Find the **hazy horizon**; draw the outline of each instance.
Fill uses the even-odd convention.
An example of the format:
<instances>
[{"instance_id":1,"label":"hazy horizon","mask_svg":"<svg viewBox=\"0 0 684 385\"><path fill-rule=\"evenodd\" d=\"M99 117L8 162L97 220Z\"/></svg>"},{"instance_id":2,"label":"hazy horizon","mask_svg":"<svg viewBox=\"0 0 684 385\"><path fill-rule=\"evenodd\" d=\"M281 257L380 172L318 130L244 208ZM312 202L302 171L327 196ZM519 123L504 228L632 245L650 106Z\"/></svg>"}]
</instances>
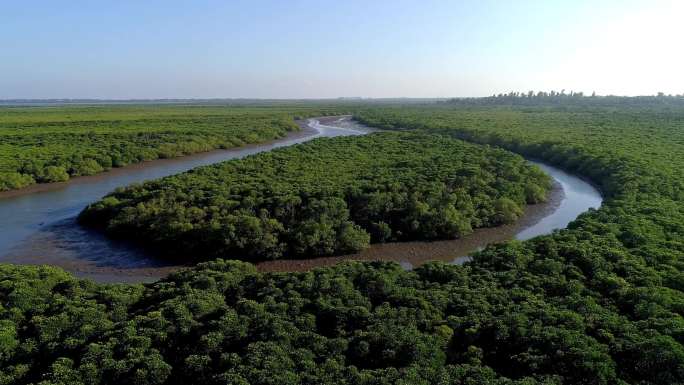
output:
<instances>
[{"instance_id":1,"label":"hazy horizon","mask_svg":"<svg viewBox=\"0 0 684 385\"><path fill-rule=\"evenodd\" d=\"M113 3L28 1L4 4L0 13L0 33L7 38L0 64L0 99L328 99L342 97L385 98L437 98L486 96L511 91L550 90L619 95L684 94L684 77L679 74L684 63L684 53L676 47L684 29L679 22L684 4L671 0L643 1L563 1L547 2L523 1L507 4L494 1L424 1L330 2L296 1L289 2L261 1L134 2L122 1Z\"/></svg>"}]
</instances>

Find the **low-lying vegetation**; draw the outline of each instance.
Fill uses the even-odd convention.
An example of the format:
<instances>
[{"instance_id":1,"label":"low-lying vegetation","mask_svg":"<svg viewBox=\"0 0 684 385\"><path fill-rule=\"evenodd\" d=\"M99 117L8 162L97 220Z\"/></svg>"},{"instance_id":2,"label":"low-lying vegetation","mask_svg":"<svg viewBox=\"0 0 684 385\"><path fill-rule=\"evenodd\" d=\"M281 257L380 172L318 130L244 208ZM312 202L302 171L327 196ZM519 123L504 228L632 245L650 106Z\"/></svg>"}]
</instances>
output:
<instances>
[{"instance_id":1,"label":"low-lying vegetation","mask_svg":"<svg viewBox=\"0 0 684 385\"><path fill-rule=\"evenodd\" d=\"M75 176L92 175L111 168L148 160L173 157L222 148L228 148L280 138L299 128L292 118L325 112L325 108L269 108L186 106L94 106L84 107L70 106L68 107L18 108L5 107L0 109L0 191L20 188L36 183L61 182Z\"/></svg>"},{"instance_id":2,"label":"low-lying vegetation","mask_svg":"<svg viewBox=\"0 0 684 385\"><path fill-rule=\"evenodd\" d=\"M517 155L440 136L405 133L378 133L360 137L342 137L325 139L193 170L186 173L120 189L88 207L80 216L80 222L104 229L111 235L142 242L168 256L177 256L188 262L219 257L230 257L253 261L289 257L305 258L356 252L375 242L446 239L453 239L469 233L475 228L495 226L515 221L521 214L525 204L544 200L551 183L549 177Z\"/></svg>"},{"instance_id":3,"label":"low-lying vegetation","mask_svg":"<svg viewBox=\"0 0 684 385\"><path fill-rule=\"evenodd\" d=\"M212 261L148 285L99 285L76 279L58 269L0 265L0 384L255 384L684 384L684 109L671 107L573 107L573 112L547 107L438 107L359 109L356 117L376 127L425 131L503 147L554 164L584 176L603 188L606 200L601 208L584 214L567 229L527 241L489 246L462 267L432 262L407 273L393 263L348 263L304 273L259 274L248 263Z\"/></svg>"}]
</instances>

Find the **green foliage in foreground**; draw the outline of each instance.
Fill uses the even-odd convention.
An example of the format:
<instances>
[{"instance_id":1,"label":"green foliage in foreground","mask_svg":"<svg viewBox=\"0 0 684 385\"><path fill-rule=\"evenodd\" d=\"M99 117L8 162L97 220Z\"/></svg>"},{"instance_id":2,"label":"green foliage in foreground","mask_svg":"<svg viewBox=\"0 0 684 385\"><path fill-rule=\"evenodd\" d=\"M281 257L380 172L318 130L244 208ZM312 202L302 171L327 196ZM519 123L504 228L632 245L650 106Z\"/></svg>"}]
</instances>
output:
<instances>
[{"instance_id":1,"label":"green foliage in foreground","mask_svg":"<svg viewBox=\"0 0 684 385\"><path fill-rule=\"evenodd\" d=\"M336 267L295 274L258 274L250 264L217 260L173 275L151 286L99 285L75 279L59 269L0 266L0 384L180 384L234 384L271 385L306 384L603 384L619 382L673 384L684 380L684 352L674 337L660 331L682 330L681 319L658 324L617 313L615 304L595 298L591 284L619 284L574 267L580 249L588 254L615 245L595 244L601 237L579 241L571 235L489 248L472 266L454 266L434 262L407 273L394 263L345 263ZM643 291L630 296L631 302L651 301L660 294ZM532 260L541 251L558 250L551 258ZM618 261L621 256L617 251L609 257Z\"/></svg>"},{"instance_id":2,"label":"green foliage in foreground","mask_svg":"<svg viewBox=\"0 0 684 385\"><path fill-rule=\"evenodd\" d=\"M0 108L0 191L24 187L30 184L65 181L73 176L92 175L111 168L152 159L165 158L265 141L282 137L289 131L300 129L293 121L293 116L322 113L313 109L241 108L198 106L70 106L66 107L16 108L7 107Z\"/></svg>"},{"instance_id":3,"label":"green foliage in foreground","mask_svg":"<svg viewBox=\"0 0 684 385\"><path fill-rule=\"evenodd\" d=\"M546 108L495 108L369 109L359 113L358 118L371 125L391 129L406 128L436 132L474 142L496 145L523 154L541 159L588 178L603 189L607 199L601 208L584 214L567 229L537 241L540 245L525 260L492 247L474 259L470 267L500 272L499 283L534 292L546 301L551 302L580 322L592 324L591 328L583 328L581 335L606 346L614 363L625 357L635 357L641 361L633 366L617 366L619 376L633 382L645 372L653 375L639 378L645 382L682 383L684 372L682 356L684 340L684 218L684 109L641 107L565 111ZM636 326L632 336L645 342L626 343L607 325L615 321ZM527 320L545 328L550 322L543 313ZM508 313L486 321L507 322ZM557 365L565 365L571 358L559 356ZM528 338L524 333L513 338L523 342ZM607 311L586 311L597 305Z\"/></svg>"},{"instance_id":4,"label":"green foliage in foreground","mask_svg":"<svg viewBox=\"0 0 684 385\"><path fill-rule=\"evenodd\" d=\"M526 203L535 203L544 199L550 186L550 178L539 169L526 163L523 158L509 152L471 144L445 137L405 133L377 133L366 136L324 139L203 168L119 190L88 207L81 215L80 222L104 228L109 234L142 242L169 255L181 256L186 262L228 256L250 260L271 259L286 257L312 257L356 252L368 246L369 242L445 239L457 238L479 227L488 227L516 221Z\"/></svg>"},{"instance_id":5,"label":"green foliage in foreground","mask_svg":"<svg viewBox=\"0 0 684 385\"><path fill-rule=\"evenodd\" d=\"M528 241L488 247L464 267L430 263L407 273L394 264L350 263L305 273L259 275L247 264L217 261L177 274L152 285L99 285L77 280L58 269L0 266L0 365L5 384L207 384L684 384L684 111L619 108L565 111L524 107L519 109L425 107L359 110L358 118L385 128L407 127L497 145L542 159L592 179L607 195L603 207L580 216L568 229Z\"/></svg>"}]
</instances>

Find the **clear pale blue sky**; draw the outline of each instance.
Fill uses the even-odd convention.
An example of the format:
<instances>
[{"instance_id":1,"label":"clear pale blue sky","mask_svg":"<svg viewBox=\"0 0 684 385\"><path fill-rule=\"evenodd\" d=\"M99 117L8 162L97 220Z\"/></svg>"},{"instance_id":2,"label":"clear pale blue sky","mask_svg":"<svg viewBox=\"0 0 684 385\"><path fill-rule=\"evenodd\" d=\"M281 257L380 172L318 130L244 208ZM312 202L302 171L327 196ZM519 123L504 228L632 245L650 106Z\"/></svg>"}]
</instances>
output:
<instances>
[{"instance_id":1,"label":"clear pale blue sky","mask_svg":"<svg viewBox=\"0 0 684 385\"><path fill-rule=\"evenodd\" d=\"M309 98L348 96L381 97L424 97L479 96L512 90L551 89L620 94L684 93L684 54L682 48L684 6L677 0L472 1L404 0L289 1L283 0L224 1L136 0L104 1L0 0L0 98L184 98L188 97Z\"/></svg>"}]
</instances>

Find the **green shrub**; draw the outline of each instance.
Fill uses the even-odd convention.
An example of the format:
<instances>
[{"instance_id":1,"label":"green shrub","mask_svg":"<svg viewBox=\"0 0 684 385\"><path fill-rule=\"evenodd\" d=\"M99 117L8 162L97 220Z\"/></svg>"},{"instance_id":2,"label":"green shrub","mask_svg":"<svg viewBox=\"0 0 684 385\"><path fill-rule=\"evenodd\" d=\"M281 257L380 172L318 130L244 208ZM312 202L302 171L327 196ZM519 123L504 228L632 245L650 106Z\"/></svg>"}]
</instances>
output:
<instances>
[{"instance_id":1,"label":"green shrub","mask_svg":"<svg viewBox=\"0 0 684 385\"><path fill-rule=\"evenodd\" d=\"M47 166L39 178L40 181L45 183L56 182L61 182L69 180L69 175L66 171L64 167L56 166Z\"/></svg>"},{"instance_id":2,"label":"green shrub","mask_svg":"<svg viewBox=\"0 0 684 385\"><path fill-rule=\"evenodd\" d=\"M142 242L166 256L192 261L228 256L248 260L287 258L308 258L358 252L369 246L370 242L447 239L454 239L470 233L476 228L513 222L523 213L521 208L529 199L529 186L536 186L535 192L543 195L550 188L550 178L516 155L443 137L405 133L377 133L365 136L320 139L296 146L193 170L189 172L116 191L100 202L90 205L80 216L81 222L104 230L110 235Z\"/></svg>"}]
</instances>

